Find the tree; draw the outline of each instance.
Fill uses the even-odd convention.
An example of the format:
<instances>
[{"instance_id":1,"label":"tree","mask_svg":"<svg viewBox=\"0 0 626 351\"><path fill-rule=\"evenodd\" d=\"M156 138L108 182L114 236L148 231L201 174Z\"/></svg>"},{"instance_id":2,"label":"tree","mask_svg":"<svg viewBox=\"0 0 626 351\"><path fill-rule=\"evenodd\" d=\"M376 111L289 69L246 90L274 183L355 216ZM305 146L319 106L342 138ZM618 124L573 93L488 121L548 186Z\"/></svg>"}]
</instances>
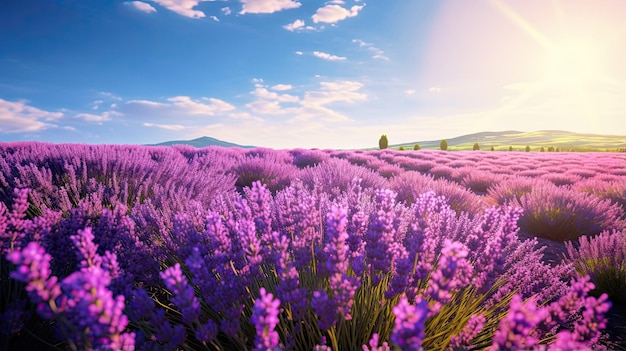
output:
<instances>
[{"instance_id":1,"label":"tree","mask_svg":"<svg viewBox=\"0 0 626 351\"><path fill-rule=\"evenodd\" d=\"M420 145L416 143L413 148L413 150L419 150L421 149Z\"/></svg>"},{"instance_id":2,"label":"tree","mask_svg":"<svg viewBox=\"0 0 626 351\"><path fill-rule=\"evenodd\" d=\"M379 148L382 149L386 149L388 146L388 139L385 133L380 137L379 142Z\"/></svg>"},{"instance_id":3,"label":"tree","mask_svg":"<svg viewBox=\"0 0 626 351\"><path fill-rule=\"evenodd\" d=\"M554 146L549 146L547 150L549 152L554 152L555 150Z\"/></svg>"},{"instance_id":4,"label":"tree","mask_svg":"<svg viewBox=\"0 0 626 351\"><path fill-rule=\"evenodd\" d=\"M526 152L530 152L530 146L527 145L525 149Z\"/></svg>"},{"instance_id":5,"label":"tree","mask_svg":"<svg viewBox=\"0 0 626 351\"><path fill-rule=\"evenodd\" d=\"M399 149L400 151L404 151L405 150L404 146L400 146Z\"/></svg>"},{"instance_id":6,"label":"tree","mask_svg":"<svg viewBox=\"0 0 626 351\"><path fill-rule=\"evenodd\" d=\"M476 151L476 150L480 150L480 149L479 145L476 141L473 146L473 150Z\"/></svg>"},{"instance_id":7,"label":"tree","mask_svg":"<svg viewBox=\"0 0 626 351\"><path fill-rule=\"evenodd\" d=\"M495 147L492 146L491 149L491 151L495 151Z\"/></svg>"},{"instance_id":8,"label":"tree","mask_svg":"<svg viewBox=\"0 0 626 351\"><path fill-rule=\"evenodd\" d=\"M545 152L545 148L542 146L540 150L540 152Z\"/></svg>"},{"instance_id":9,"label":"tree","mask_svg":"<svg viewBox=\"0 0 626 351\"><path fill-rule=\"evenodd\" d=\"M446 140L444 138L440 143L440 149L445 151L446 149L447 151L448 145L448 144Z\"/></svg>"},{"instance_id":10,"label":"tree","mask_svg":"<svg viewBox=\"0 0 626 351\"><path fill-rule=\"evenodd\" d=\"M509 146L509 151L513 151L513 150L512 146Z\"/></svg>"}]
</instances>

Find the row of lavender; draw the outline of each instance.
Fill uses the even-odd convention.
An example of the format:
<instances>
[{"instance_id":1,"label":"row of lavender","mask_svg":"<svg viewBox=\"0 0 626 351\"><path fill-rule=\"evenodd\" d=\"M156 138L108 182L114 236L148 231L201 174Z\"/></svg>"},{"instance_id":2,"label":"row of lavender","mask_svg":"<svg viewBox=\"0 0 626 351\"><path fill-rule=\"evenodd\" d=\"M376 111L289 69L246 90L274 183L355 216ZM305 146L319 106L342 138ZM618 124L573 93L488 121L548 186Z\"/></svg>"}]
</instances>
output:
<instances>
[{"instance_id":1,"label":"row of lavender","mask_svg":"<svg viewBox=\"0 0 626 351\"><path fill-rule=\"evenodd\" d=\"M599 154L592 161L573 154L536 155L516 154L513 161L490 153L398 152L348 152L307 150L152 148L148 147L29 144L0 144L0 209L2 258L1 349L15 349L33 347L55 349L249 349L346 350L362 344L366 350L411 349L530 348L539 344L561 349L577 349L599 343L608 296L587 297L594 285L579 277L572 265L544 265L535 241L519 241L518 228L559 241L608 230L596 240L581 240L579 248L568 247L573 261L589 261L589 257L608 256L611 264L624 261L626 243L620 230L624 227L624 160L619 155ZM536 172L521 178L505 170L523 166ZM544 176L558 171L574 180L568 184Z\"/></svg>"}]
</instances>

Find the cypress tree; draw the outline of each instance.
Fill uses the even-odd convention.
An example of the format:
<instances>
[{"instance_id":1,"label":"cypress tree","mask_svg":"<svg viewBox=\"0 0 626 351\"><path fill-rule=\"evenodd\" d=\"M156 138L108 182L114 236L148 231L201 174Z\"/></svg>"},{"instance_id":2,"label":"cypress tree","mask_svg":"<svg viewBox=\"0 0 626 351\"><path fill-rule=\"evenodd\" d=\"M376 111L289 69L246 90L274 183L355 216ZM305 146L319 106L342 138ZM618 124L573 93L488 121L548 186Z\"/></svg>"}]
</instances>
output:
<instances>
[{"instance_id":1,"label":"cypress tree","mask_svg":"<svg viewBox=\"0 0 626 351\"><path fill-rule=\"evenodd\" d=\"M382 149L386 149L388 146L388 139L385 133L380 137L379 142L379 148Z\"/></svg>"},{"instance_id":2,"label":"cypress tree","mask_svg":"<svg viewBox=\"0 0 626 351\"><path fill-rule=\"evenodd\" d=\"M448 144L446 140L444 138L440 143L440 149L445 151L446 149L447 151L448 145Z\"/></svg>"}]
</instances>

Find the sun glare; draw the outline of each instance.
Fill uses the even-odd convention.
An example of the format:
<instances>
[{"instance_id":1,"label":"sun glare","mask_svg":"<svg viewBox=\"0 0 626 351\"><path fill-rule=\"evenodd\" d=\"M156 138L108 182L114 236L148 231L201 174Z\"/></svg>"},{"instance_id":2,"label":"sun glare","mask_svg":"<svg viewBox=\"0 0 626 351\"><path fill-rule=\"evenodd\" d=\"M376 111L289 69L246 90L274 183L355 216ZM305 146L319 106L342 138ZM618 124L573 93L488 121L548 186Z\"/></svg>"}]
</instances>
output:
<instances>
[{"instance_id":1,"label":"sun glare","mask_svg":"<svg viewBox=\"0 0 626 351\"><path fill-rule=\"evenodd\" d=\"M562 42L553 42L552 46L548 51L545 66L545 79L548 83L557 87L566 89L573 88L580 89L602 76L601 48L591 42L592 41L581 39L573 39Z\"/></svg>"}]
</instances>

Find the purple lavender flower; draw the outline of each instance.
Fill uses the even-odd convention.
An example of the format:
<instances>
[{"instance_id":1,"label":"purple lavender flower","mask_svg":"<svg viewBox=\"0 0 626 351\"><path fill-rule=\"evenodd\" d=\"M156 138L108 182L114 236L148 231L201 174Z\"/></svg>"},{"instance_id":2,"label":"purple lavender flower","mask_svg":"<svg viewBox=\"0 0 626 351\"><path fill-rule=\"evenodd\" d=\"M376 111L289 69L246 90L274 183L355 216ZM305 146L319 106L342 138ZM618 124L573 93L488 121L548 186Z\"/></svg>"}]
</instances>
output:
<instances>
[{"instance_id":1,"label":"purple lavender flower","mask_svg":"<svg viewBox=\"0 0 626 351\"><path fill-rule=\"evenodd\" d=\"M160 274L168 290L172 292L173 296L171 299L174 304L179 308L182 314L182 319L184 323L189 325L193 322L197 320L201 312L199 302L195 296L193 287L189 285L186 277L184 276L179 263L176 263L174 266L169 268Z\"/></svg>"},{"instance_id":2,"label":"purple lavender flower","mask_svg":"<svg viewBox=\"0 0 626 351\"><path fill-rule=\"evenodd\" d=\"M209 319L206 323L200 324L196 327L195 334L196 339L201 342L210 342L214 340L217 336L218 332L218 326L213 320Z\"/></svg>"},{"instance_id":3,"label":"purple lavender flower","mask_svg":"<svg viewBox=\"0 0 626 351\"><path fill-rule=\"evenodd\" d=\"M398 346L404 351L416 351L421 350L422 341L425 337L424 330L424 325L430 312L428 305L428 301L418 296L415 305L409 304L406 297L402 296L397 304L392 310L395 317L395 323L391 338L392 343Z\"/></svg>"},{"instance_id":4,"label":"purple lavender flower","mask_svg":"<svg viewBox=\"0 0 626 351\"><path fill-rule=\"evenodd\" d=\"M602 294L599 298L591 297L587 297L584 301L584 309L582 313L582 319L577 322L574 327L574 332L577 340L584 342L591 346L596 345L601 335L601 330L605 328L607 320L604 315L611 308L611 302L608 301L608 294Z\"/></svg>"},{"instance_id":5,"label":"purple lavender flower","mask_svg":"<svg viewBox=\"0 0 626 351\"><path fill-rule=\"evenodd\" d=\"M11 278L27 284L25 288L32 303L37 305L38 313L45 318L52 318L56 312L50 306L47 302L56 300L61 294L61 290L57 277L52 275L50 267L51 256L46 253L45 249L35 242L30 242L25 248L20 251L16 250L7 255L7 260L16 265L16 269L10 273Z\"/></svg>"},{"instance_id":6,"label":"purple lavender flower","mask_svg":"<svg viewBox=\"0 0 626 351\"><path fill-rule=\"evenodd\" d=\"M87 269L91 267L101 267L102 263L102 257L97 254L98 245L94 244L94 236L90 227L88 227L83 230L78 230L76 235L69 236L76 247L77 258L80 260L78 269Z\"/></svg>"},{"instance_id":7,"label":"purple lavender flower","mask_svg":"<svg viewBox=\"0 0 626 351\"><path fill-rule=\"evenodd\" d=\"M374 333L371 338L369 342L369 348L368 345L362 345L362 350L365 351L391 351L391 350L387 342L383 342L382 346L378 346L379 342L379 335L376 333Z\"/></svg>"},{"instance_id":8,"label":"purple lavender flower","mask_svg":"<svg viewBox=\"0 0 626 351\"><path fill-rule=\"evenodd\" d=\"M329 298L328 294L324 291L315 291L311 300L311 305L315 311L319 318L318 325L322 330L326 330L332 328L337 322L337 304L335 300Z\"/></svg>"},{"instance_id":9,"label":"purple lavender flower","mask_svg":"<svg viewBox=\"0 0 626 351\"><path fill-rule=\"evenodd\" d=\"M474 337L482 330L486 322L486 317L482 314L476 314L471 316L463 330L462 330L457 334L452 336L449 347L453 350L462 350L467 349L471 346L471 342Z\"/></svg>"},{"instance_id":10,"label":"purple lavender flower","mask_svg":"<svg viewBox=\"0 0 626 351\"><path fill-rule=\"evenodd\" d=\"M260 297L256 300L252 310L252 316L251 320L256 329L255 346L254 351L269 351L278 350L279 342L279 336L275 329L279 322L279 318L278 318L280 311L279 307L281 302L270 293L266 292L265 288L260 288Z\"/></svg>"},{"instance_id":11,"label":"purple lavender flower","mask_svg":"<svg viewBox=\"0 0 626 351\"><path fill-rule=\"evenodd\" d=\"M394 241L396 229L395 226L397 225L394 211L395 203L395 194L390 190L377 190L376 195L377 211L371 215L370 223L370 227L366 235L366 249L367 261L371 268L370 273L375 283L379 281L381 273L387 272L391 269L393 258L391 251L391 245Z\"/></svg>"},{"instance_id":12,"label":"purple lavender flower","mask_svg":"<svg viewBox=\"0 0 626 351\"><path fill-rule=\"evenodd\" d=\"M500 350L529 349L537 345L539 341L533 332L538 324L546 317L547 311L536 306L533 298L523 302L521 296L517 294L511 298L509 313L500 321L498 329L494 332L493 343L490 349L491 351Z\"/></svg>"},{"instance_id":13,"label":"purple lavender flower","mask_svg":"<svg viewBox=\"0 0 626 351\"><path fill-rule=\"evenodd\" d=\"M432 273L426 293L437 302L444 304L448 302L452 296L450 292L456 289L466 286L469 282L472 271L472 267L466 259L468 252L463 244L446 239L442 250L442 254L436 271Z\"/></svg>"}]
</instances>

